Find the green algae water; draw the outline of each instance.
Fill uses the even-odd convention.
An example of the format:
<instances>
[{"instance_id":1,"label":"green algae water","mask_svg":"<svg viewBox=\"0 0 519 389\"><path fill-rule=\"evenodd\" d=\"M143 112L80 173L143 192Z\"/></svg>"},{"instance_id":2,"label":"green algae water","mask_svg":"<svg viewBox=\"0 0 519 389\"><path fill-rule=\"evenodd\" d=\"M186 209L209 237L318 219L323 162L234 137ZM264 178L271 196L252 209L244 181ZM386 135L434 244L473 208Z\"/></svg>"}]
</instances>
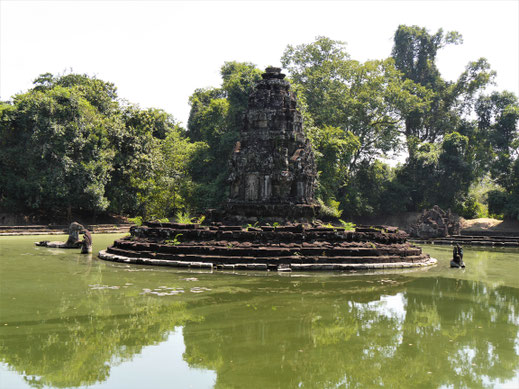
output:
<instances>
[{"instance_id":1,"label":"green algae water","mask_svg":"<svg viewBox=\"0 0 519 389\"><path fill-rule=\"evenodd\" d=\"M425 245L424 250L439 260L438 265L427 269L381 273L316 274L296 273L292 274L194 271L102 262L96 258L97 251L107 247L118 235L94 235L94 255L80 255L78 250L51 249L33 246L35 240L58 240L62 238L39 236L0 237L0 388L248 388L519 388L519 250L465 249L466 269L450 269L451 248Z\"/></svg>"}]
</instances>

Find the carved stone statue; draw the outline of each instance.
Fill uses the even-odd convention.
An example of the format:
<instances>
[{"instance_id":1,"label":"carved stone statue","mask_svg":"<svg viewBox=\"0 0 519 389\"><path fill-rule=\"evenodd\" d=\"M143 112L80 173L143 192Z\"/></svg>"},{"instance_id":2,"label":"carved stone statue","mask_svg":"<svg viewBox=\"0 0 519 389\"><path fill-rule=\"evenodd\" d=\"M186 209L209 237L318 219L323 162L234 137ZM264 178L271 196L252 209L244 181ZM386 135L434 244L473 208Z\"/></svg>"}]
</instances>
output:
<instances>
[{"instance_id":1,"label":"carved stone statue","mask_svg":"<svg viewBox=\"0 0 519 389\"><path fill-rule=\"evenodd\" d=\"M83 254L87 254L92 253L92 237L89 230L85 229L82 231L84 237L82 241L81 242L81 253Z\"/></svg>"},{"instance_id":2,"label":"carved stone statue","mask_svg":"<svg viewBox=\"0 0 519 389\"><path fill-rule=\"evenodd\" d=\"M463 261L463 251L462 247L458 244L456 244L453 248L453 258L450 263L450 267L453 268L465 268L465 265Z\"/></svg>"},{"instance_id":3,"label":"carved stone statue","mask_svg":"<svg viewBox=\"0 0 519 389\"><path fill-rule=\"evenodd\" d=\"M68 229L69 236L66 242L60 241L45 241L35 242L35 245L44 247L59 248L81 248L82 243L79 239L79 233L86 229L80 224L76 222L72 222Z\"/></svg>"},{"instance_id":4,"label":"carved stone statue","mask_svg":"<svg viewBox=\"0 0 519 389\"><path fill-rule=\"evenodd\" d=\"M80 224L76 222L73 222L69 227L69 236L66 242L67 247L68 246L74 247L78 247L80 246L79 233L84 230L84 227Z\"/></svg>"}]
</instances>

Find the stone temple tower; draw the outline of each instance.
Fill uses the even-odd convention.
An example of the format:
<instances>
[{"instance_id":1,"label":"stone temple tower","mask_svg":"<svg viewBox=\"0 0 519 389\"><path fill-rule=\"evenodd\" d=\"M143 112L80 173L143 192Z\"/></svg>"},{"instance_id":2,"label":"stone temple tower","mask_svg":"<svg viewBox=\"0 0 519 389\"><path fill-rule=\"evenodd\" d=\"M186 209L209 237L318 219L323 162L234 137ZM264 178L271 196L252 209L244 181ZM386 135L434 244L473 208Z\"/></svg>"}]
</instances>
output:
<instances>
[{"instance_id":1,"label":"stone temple tower","mask_svg":"<svg viewBox=\"0 0 519 389\"><path fill-rule=\"evenodd\" d=\"M239 140L236 144L231 159L231 172L228 180L230 184L230 194L226 213L242 219L259 218L285 221L311 219L319 208L313 200L317 174L311 145L302 132L302 117L297 108L296 98L280 68L268 67L250 95Z\"/></svg>"}]
</instances>

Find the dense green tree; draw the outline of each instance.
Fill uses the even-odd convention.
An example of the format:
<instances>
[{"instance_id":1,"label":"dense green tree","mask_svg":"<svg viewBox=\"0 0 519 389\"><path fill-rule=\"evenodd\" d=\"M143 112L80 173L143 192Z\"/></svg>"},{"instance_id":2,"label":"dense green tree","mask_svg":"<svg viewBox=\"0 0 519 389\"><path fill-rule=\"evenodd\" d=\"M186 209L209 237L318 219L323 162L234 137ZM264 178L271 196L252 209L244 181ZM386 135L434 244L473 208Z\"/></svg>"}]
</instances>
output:
<instances>
[{"instance_id":1,"label":"dense green tree","mask_svg":"<svg viewBox=\"0 0 519 389\"><path fill-rule=\"evenodd\" d=\"M314 149L314 153L317 167L319 174L317 196L325 200L334 199L336 195L336 189L342 187L344 178L348 176L348 172L353 155L357 151L360 146L358 138L348 131L344 131L339 128L324 125L323 127L310 127L307 131L307 135Z\"/></svg>"},{"instance_id":2,"label":"dense green tree","mask_svg":"<svg viewBox=\"0 0 519 389\"><path fill-rule=\"evenodd\" d=\"M435 63L437 51L448 44L457 44L462 43L462 38L460 34L454 31L444 34L442 29L439 29L437 33L432 36L424 27L400 25L394 35L394 45L392 53L397 68L401 70L405 78L411 79L427 87L434 87L443 82Z\"/></svg>"},{"instance_id":3,"label":"dense green tree","mask_svg":"<svg viewBox=\"0 0 519 389\"><path fill-rule=\"evenodd\" d=\"M107 210L121 214L163 217L172 214L178 207L187 208L186 199L190 194L190 180L186 170L192 155L204 146L190 141L173 117L162 110L141 108L118 100L115 85L84 75L70 74L56 77L47 73L37 78L33 88L25 93L14 96L12 103L0 103L0 207L11 212L28 212L37 211L58 217L66 212L70 219L72 211L89 214Z\"/></svg>"},{"instance_id":4,"label":"dense green tree","mask_svg":"<svg viewBox=\"0 0 519 389\"><path fill-rule=\"evenodd\" d=\"M192 142L186 137L183 129L177 127L173 130L169 132L167 137L161 144L161 155L160 164L155 168L153 181L148 188L147 197L141 197L141 202L145 207L145 213L140 213L148 216L161 217L176 215L179 210L185 211L189 211L195 202L194 195L194 186L189 173L189 167L192 163L195 156L208 148L207 144L203 142Z\"/></svg>"},{"instance_id":5,"label":"dense green tree","mask_svg":"<svg viewBox=\"0 0 519 389\"><path fill-rule=\"evenodd\" d=\"M233 61L224 63L221 69L222 83L222 88L229 104L229 110L227 116L227 125L231 131L239 131L243 123L243 115L247 108L248 104L248 98L252 88L261 78L262 72L253 64Z\"/></svg>"},{"instance_id":6,"label":"dense green tree","mask_svg":"<svg viewBox=\"0 0 519 389\"><path fill-rule=\"evenodd\" d=\"M421 86L419 97L427 96L429 104L404 113L405 122L404 131L408 155L405 166L395 175L400 187L408 187L411 199L406 204L407 210L417 210L437 204L463 213L465 201L472 202L468 194L471 184L483 177L487 169L486 159L490 148L483 139L485 135L473 120L478 100L495 75L487 61L483 58L468 64L465 70L456 81L445 81L436 66L436 57L439 50L449 44L458 44L462 42L461 34L454 32L444 33L442 29L431 35L424 27L400 25L395 33L392 55L396 66L402 75L402 80L411 81Z\"/></svg>"},{"instance_id":7,"label":"dense green tree","mask_svg":"<svg viewBox=\"0 0 519 389\"><path fill-rule=\"evenodd\" d=\"M84 74L68 74L55 76L50 73L45 73L36 78L34 82L34 90L44 92L52 89L56 86L60 86L64 88L71 88L76 89L81 93L82 97L89 101L100 113L107 115L115 113L119 107L117 100L117 89L113 83L104 81Z\"/></svg>"},{"instance_id":8,"label":"dense green tree","mask_svg":"<svg viewBox=\"0 0 519 389\"><path fill-rule=\"evenodd\" d=\"M388 206L387 192L393 175L391 168L387 165L377 160L373 162L363 161L345 189L342 199L343 217L369 216L375 216L389 213ZM402 201L399 197L398 204Z\"/></svg>"},{"instance_id":9,"label":"dense green tree","mask_svg":"<svg viewBox=\"0 0 519 389\"><path fill-rule=\"evenodd\" d=\"M190 166L190 172L195 183L194 207L199 209L216 207L226 198L227 160L233 144L237 138L237 133L229 130L226 119L229 109L229 103L223 96L223 91L215 89L196 90L190 98L191 109L188 124L188 136L193 140L206 143L208 147L200 150L196 153Z\"/></svg>"},{"instance_id":10,"label":"dense green tree","mask_svg":"<svg viewBox=\"0 0 519 389\"><path fill-rule=\"evenodd\" d=\"M252 63L227 62L221 67L222 84L221 88L197 89L189 99L191 107L188 123L187 134L191 140L206 143L208 147L199 147L193 157L190 166L190 172L195 183L193 201L194 207L200 210L217 206L222 203L227 196L228 161L233 148L239 136L240 128L243 122L242 116L246 109L248 102L248 97L255 83L261 79L261 72Z\"/></svg>"},{"instance_id":11,"label":"dense green tree","mask_svg":"<svg viewBox=\"0 0 519 389\"><path fill-rule=\"evenodd\" d=\"M50 211L67 209L69 214L72 208L98 211L107 209L108 203L104 190L112 169L111 160L115 153L109 146L110 131L121 126L118 118L105 114L94 104L90 100L93 96L84 92L90 85L86 77L78 77L78 83L65 88L48 75L44 84L40 78L36 80L36 87L25 94L15 96L12 105L4 104L1 113L1 122L0 145L2 149L0 166L3 207L8 207L46 210ZM116 93L108 84L106 88L107 93ZM94 79L91 84L98 87L99 81ZM107 112L113 107L102 105ZM102 87L95 92L101 94Z\"/></svg>"},{"instance_id":12,"label":"dense green tree","mask_svg":"<svg viewBox=\"0 0 519 389\"><path fill-rule=\"evenodd\" d=\"M441 146L441 151L438 162L438 189L436 193L437 203L444 207L457 206L460 212L463 205L458 203L465 200L470 185L474 180L469 147L468 138L456 132L454 132L445 136Z\"/></svg>"},{"instance_id":13,"label":"dense green tree","mask_svg":"<svg viewBox=\"0 0 519 389\"><path fill-rule=\"evenodd\" d=\"M178 208L189 208L186 199L190 192L187 188L192 184L187 173L187 166L194 152L199 148L200 144L190 142L185 135L185 131L175 120L172 116L161 110L155 109L142 109L133 105L126 105L121 108L121 118L124 124L120 131L112 133L111 141L116 152L113 162L113 170L110 181L107 185L107 194L110 201L110 209L117 213L136 215L141 215L145 217L163 217L174 214Z\"/></svg>"},{"instance_id":14,"label":"dense green tree","mask_svg":"<svg viewBox=\"0 0 519 389\"><path fill-rule=\"evenodd\" d=\"M503 189L494 191L489 196L489 210L496 214L503 214L507 217L519 220L519 130L518 126L519 120L519 102L516 96L509 92L495 92L488 96L481 96L476 104L477 122L478 129L481 135L480 140L484 146L486 152L482 158L492 177Z\"/></svg>"},{"instance_id":15,"label":"dense green tree","mask_svg":"<svg viewBox=\"0 0 519 389\"><path fill-rule=\"evenodd\" d=\"M488 163L492 176L500 186L509 190L514 186L513 167L514 162L519 156L519 131L518 127L519 115L519 102L516 96L509 92L495 92L488 96L483 96L478 100L476 108L478 119L478 127L481 133L482 140L489 146L487 150Z\"/></svg>"},{"instance_id":16,"label":"dense green tree","mask_svg":"<svg viewBox=\"0 0 519 389\"><path fill-rule=\"evenodd\" d=\"M402 197L402 205L409 210L418 210L431 207L436 204L443 208L450 208L459 213L463 214L465 201L468 200L468 190L475 177L476 172L473 168L475 157L473 151L469 144L469 138L457 132L453 132L445 136L442 142L433 143L427 142L412 144L414 158L409 159L403 167L397 168L394 185L389 188L406 188L404 197Z\"/></svg>"},{"instance_id":17,"label":"dense green tree","mask_svg":"<svg viewBox=\"0 0 519 389\"><path fill-rule=\"evenodd\" d=\"M436 34L432 35L423 27L400 25L395 33L392 54L397 69L402 72L402 78L423 86L431 103L424 109L413 109L406 114L405 121L405 135L408 141L415 137L422 142L426 141L433 142L443 135L456 130L459 120L459 116L465 109L470 111L474 96L484 88L492 79L495 74L490 68L488 62L483 58L468 64L466 69L460 76L456 82L449 82L442 78L435 62L438 50L449 44L458 44L462 42L462 36L456 32L444 33L441 28ZM409 152L413 152L410 147Z\"/></svg>"},{"instance_id":18,"label":"dense green tree","mask_svg":"<svg viewBox=\"0 0 519 389\"><path fill-rule=\"evenodd\" d=\"M168 128L166 132L171 131L175 125L170 118L163 120L162 112L154 110L141 110L138 106L128 105L121 109L120 119L123 124L119 130L112 132L111 143L116 151L112 162L114 167L110 180L107 185L107 194L110 199L110 210L120 214L146 214L146 206L145 202L152 190L157 170L160 164L162 156L160 150L160 139L153 136L157 123L159 128Z\"/></svg>"},{"instance_id":19,"label":"dense green tree","mask_svg":"<svg viewBox=\"0 0 519 389\"><path fill-rule=\"evenodd\" d=\"M359 168L375 161L378 157L388 155L399 149L401 142L400 134L402 130L404 114L414 109L426 109L428 102L424 88L409 80L403 80L391 59L361 63L350 59L343 42L335 41L325 37L318 37L315 42L294 47L289 45L285 51L281 60L284 67L288 69L292 81L299 94L306 112L306 128L317 127L318 130L308 131L317 155L317 161L321 175L320 185L322 189L320 194L326 198L335 198L342 201L347 192L351 194L352 188L347 188ZM329 136L332 127L335 134Z\"/></svg>"},{"instance_id":20,"label":"dense green tree","mask_svg":"<svg viewBox=\"0 0 519 389\"><path fill-rule=\"evenodd\" d=\"M189 99L189 103L191 107L188 123L188 133L191 139L198 141L204 140L214 147L218 144L219 139L225 128L225 119L228 109L228 105L223 90L218 88L208 88L206 89L196 89Z\"/></svg>"},{"instance_id":21,"label":"dense green tree","mask_svg":"<svg viewBox=\"0 0 519 389\"><path fill-rule=\"evenodd\" d=\"M367 155L386 152L395 146L396 138L401 121L401 114L419 106L426 106L426 102L416 96L422 88L412 82L402 82L392 60L359 62L350 59L343 42L335 41L325 37L318 37L315 42L294 47L288 45L280 61L288 71L296 89L305 103L314 125L320 127L325 125L338 127L346 131L350 131L362 140L359 153Z\"/></svg>"}]
</instances>

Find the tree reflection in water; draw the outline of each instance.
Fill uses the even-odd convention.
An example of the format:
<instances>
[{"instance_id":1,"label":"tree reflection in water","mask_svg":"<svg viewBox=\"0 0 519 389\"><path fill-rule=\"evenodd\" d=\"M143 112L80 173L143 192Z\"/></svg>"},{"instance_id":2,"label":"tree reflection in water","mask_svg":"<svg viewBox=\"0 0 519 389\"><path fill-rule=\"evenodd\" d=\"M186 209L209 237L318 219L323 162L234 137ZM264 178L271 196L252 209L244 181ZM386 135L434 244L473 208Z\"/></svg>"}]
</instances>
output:
<instances>
[{"instance_id":1,"label":"tree reflection in water","mask_svg":"<svg viewBox=\"0 0 519 389\"><path fill-rule=\"evenodd\" d=\"M159 299L127 296L122 307L115 304L108 291L97 291L83 300L88 307L81 307L81 311L90 313L86 315L71 315L72 308L67 300L63 300L58 308L61 313L58 317L32 321L23 321L10 324L23 330L0 337L0 358L12 368L24 375L24 379L33 387L42 387L47 386L59 388L92 385L106 380L109 376L111 368L140 354L143 347L160 343L166 340L171 331L177 326L185 324L187 320L197 320L188 314L185 302L164 302Z\"/></svg>"},{"instance_id":2,"label":"tree reflection in water","mask_svg":"<svg viewBox=\"0 0 519 389\"><path fill-rule=\"evenodd\" d=\"M260 295L243 295L241 301L225 301L225 296L221 296L220 303L226 305L226 310L214 310L200 323L186 325L184 332L186 351L184 358L194 367L203 367L217 370L218 378L216 387L373 387L377 386L398 387L493 387L495 383L513 379L519 366L519 356L515 348L519 327L517 290L505 287L489 289L482 283L441 278L424 278L411 281L404 285L378 286L383 280L379 278L366 290L366 282L359 279L357 284L350 282L347 289L339 281L325 284L302 282L290 289L279 291L277 303Z\"/></svg>"},{"instance_id":3,"label":"tree reflection in water","mask_svg":"<svg viewBox=\"0 0 519 389\"><path fill-rule=\"evenodd\" d=\"M190 367L216 370L217 376L216 387L279 388L306 387L314 388L343 387L486 387L513 379L519 366L519 358L516 346L519 327L518 289L501 286L492 289L485 283L443 278L409 278L404 275L391 276L392 282L380 275L365 277L256 277L252 280L245 277L227 277L228 285L213 285L203 298L142 296L125 292L123 307L116 308L109 291L97 291L86 297L82 311L91 314L74 316L66 299L57 310L63 314L40 321L13 323L25 329L21 335L10 334L0 337L0 358L13 369L34 379L26 378L33 387L65 387L89 385L106 380L113 365L130 360L146 346L163 342L175 326L182 325L186 350L183 357Z\"/></svg>"}]
</instances>

